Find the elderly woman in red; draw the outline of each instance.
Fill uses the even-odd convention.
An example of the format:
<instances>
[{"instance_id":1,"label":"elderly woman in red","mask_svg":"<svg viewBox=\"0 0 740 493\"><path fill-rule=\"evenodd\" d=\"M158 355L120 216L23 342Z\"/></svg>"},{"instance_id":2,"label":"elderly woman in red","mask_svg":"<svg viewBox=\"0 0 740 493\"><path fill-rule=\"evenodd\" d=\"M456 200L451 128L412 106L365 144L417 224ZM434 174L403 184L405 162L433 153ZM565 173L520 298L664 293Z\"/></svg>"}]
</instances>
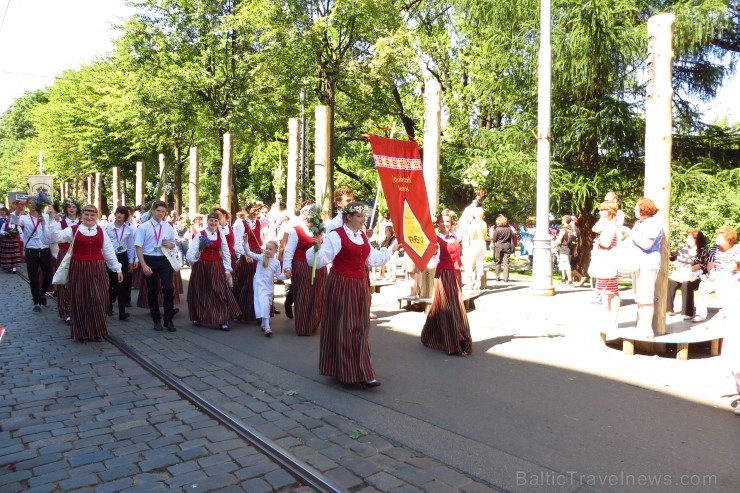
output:
<instances>
[{"instance_id":1,"label":"elderly woman in red","mask_svg":"<svg viewBox=\"0 0 740 493\"><path fill-rule=\"evenodd\" d=\"M191 319L194 325L207 324L217 324L222 331L229 331L228 322L240 315L241 312L228 282L231 278L232 267L231 258L226 238L219 226L219 213L213 212L207 217L207 228L193 237L187 253L187 259L192 267L190 282L187 295L188 308Z\"/></svg>"},{"instance_id":2,"label":"elderly woman in red","mask_svg":"<svg viewBox=\"0 0 740 493\"><path fill-rule=\"evenodd\" d=\"M320 341L320 371L322 375L336 377L339 382L346 383L359 382L364 388L380 386L371 364L368 338L370 326L370 293L366 266L378 267L386 264L396 247L373 249L370 244L365 233L366 211L365 205L360 202L351 202L342 209L343 225L327 234L319 251L309 248L306 252L307 264L313 266L315 256L317 270L332 262L332 267L327 278L325 289L326 301L322 315ZM318 248L320 241L319 237L314 237L314 245Z\"/></svg>"},{"instance_id":3,"label":"elderly woman in red","mask_svg":"<svg viewBox=\"0 0 740 493\"><path fill-rule=\"evenodd\" d=\"M459 241L452 232L452 220L450 215L442 213L437 217L437 239L439 248L437 254L430 262L430 267L436 266L436 270L433 301L421 334L421 342L428 347L444 351L451 355L466 356L472 352L472 340L469 324L462 297L461 290L460 256L461 248Z\"/></svg>"},{"instance_id":4,"label":"elderly woman in red","mask_svg":"<svg viewBox=\"0 0 740 493\"><path fill-rule=\"evenodd\" d=\"M300 336L311 336L317 331L320 325L323 306L326 301L323 292L327 276L327 271L326 267L317 268L312 283L312 265L307 262L306 253L309 249L313 249L314 241L314 236L310 229L308 218L311 210L312 205L305 205L300 212L300 220L293 228L289 229L287 242L283 256L283 269L287 277L292 279L292 287L296 312L295 321L296 334Z\"/></svg>"},{"instance_id":5,"label":"elderly woman in red","mask_svg":"<svg viewBox=\"0 0 740 493\"><path fill-rule=\"evenodd\" d=\"M109 281L106 266L117 275L118 283L124 281L121 267L109 237L98 224L98 209L92 205L87 205L83 208L81 224L61 229L55 220L50 226L51 235L54 241L70 243L72 252L69 274L70 316L71 338L82 342L99 341L107 335L106 319L109 303Z\"/></svg>"}]
</instances>

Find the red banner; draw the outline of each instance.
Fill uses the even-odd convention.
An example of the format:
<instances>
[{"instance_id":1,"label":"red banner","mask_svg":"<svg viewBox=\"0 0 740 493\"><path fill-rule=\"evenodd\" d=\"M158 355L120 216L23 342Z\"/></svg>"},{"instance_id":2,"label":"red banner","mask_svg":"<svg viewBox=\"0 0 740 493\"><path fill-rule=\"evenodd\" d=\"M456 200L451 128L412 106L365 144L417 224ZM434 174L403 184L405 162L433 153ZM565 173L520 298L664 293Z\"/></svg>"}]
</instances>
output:
<instances>
[{"instance_id":1,"label":"red banner","mask_svg":"<svg viewBox=\"0 0 740 493\"><path fill-rule=\"evenodd\" d=\"M405 252L420 270L426 269L427 263L437 252L437 239L431 216L418 143L391 139L368 135L374 160L386 199L390 216L399 244L403 247Z\"/></svg>"}]
</instances>

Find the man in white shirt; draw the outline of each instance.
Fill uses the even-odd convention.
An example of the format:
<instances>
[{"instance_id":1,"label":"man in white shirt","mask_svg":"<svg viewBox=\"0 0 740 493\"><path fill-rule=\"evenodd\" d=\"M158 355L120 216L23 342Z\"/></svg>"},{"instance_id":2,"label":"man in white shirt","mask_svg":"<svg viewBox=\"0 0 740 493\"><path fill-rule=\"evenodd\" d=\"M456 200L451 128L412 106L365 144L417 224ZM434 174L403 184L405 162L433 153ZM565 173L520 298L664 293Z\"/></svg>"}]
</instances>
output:
<instances>
[{"instance_id":1,"label":"man in white shirt","mask_svg":"<svg viewBox=\"0 0 740 493\"><path fill-rule=\"evenodd\" d=\"M153 202L151 219L141 224L137 230L135 238L135 245L137 257L144 273L148 291L148 301L155 331L163 331L158 299L159 291L158 278L164 295L164 327L171 332L176 331L172 319L175 314L173 300L173 277L174 271L162 249L167 248L172 249L176 248L176 234L174 228L164 220L167 213L166 203L160 201Z\"/></svg>"},{"instance_id":2,"label":"man in white shirt","mask_svg":"<svg viewBox=\"0 0 740 493\"><path fill-rule=\"evenodd\" d=\"M103 229L108 236L115 250L117 259L121 266L124 279L122 283L117 282L117 274L108 268L108 273L110 278L109 309L109 317L113 312L113 302L117 300L119 309L119 320L126 321L131 314L126 313L126 307L130 304L131 294L132 271L138 266L138 261L136 256L135 239L136 228L128 224L129 216L129 207L120 205L113 214L114 220L104 225Z\"/></svg>"},{"instance_id":3,"label":"man in white shirt","mask_svg":"<svg viewBox=\"0 0 740 493\"><path fill-rule=\"evenodd\" d=\"M52 271L50 245L47 235L47 227L50 219L46 213L39 213L32 205L29 214L18 216L19 225L22 233L21 237L24 245L28 276L34 305L33 312L41 311L40 305L47 305L46 295L52 280ZM42 272L41 281L39 277L39 268Z\"/></svg>"}]
</instances>

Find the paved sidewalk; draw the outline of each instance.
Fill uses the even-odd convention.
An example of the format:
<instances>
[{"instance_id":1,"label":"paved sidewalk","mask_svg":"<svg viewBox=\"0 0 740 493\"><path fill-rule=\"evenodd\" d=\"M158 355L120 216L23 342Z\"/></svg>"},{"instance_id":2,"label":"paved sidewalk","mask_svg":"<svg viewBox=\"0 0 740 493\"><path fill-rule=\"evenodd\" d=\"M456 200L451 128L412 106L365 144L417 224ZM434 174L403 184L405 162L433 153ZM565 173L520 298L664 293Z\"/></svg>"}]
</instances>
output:
<instances>
[{"instance_id":1,"label":"paved sidewalk","mask_svg":"<svg viewBox=\"0 0 740 493\"><path fill-rule=\"evenodd\" d=\"M84 344L69 340L69 328L59 320L53 301L39 313L32 313L26 283L18 276L0 273L0 299L8 300L0 312L0 322L7 330L0 344L0 391L4 396L0 406L0 492L87 491L247 491L251 493L295 491L312 492L236 435L186 401L107 342ZM355 492L444 492L481 493L498 490L476 481L435 460L429 459L367 430L347 418L312 404L298 395L258 378L244 366L232 364L178 334L154 333L148 322L133 321L123 322L109 318L109 331L237 419L250 426L348 490Z\"/></svg>"}]
</instances>

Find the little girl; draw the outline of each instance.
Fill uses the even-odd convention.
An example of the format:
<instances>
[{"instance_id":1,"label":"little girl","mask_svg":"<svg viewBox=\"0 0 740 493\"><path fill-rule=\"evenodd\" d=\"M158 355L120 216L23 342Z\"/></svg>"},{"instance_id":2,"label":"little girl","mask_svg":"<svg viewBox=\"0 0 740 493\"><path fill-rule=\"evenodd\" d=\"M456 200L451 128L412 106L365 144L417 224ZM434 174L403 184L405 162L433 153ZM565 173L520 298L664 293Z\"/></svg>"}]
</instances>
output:
<instances>
[{"instance_id":1,"label":"little girl","mask_svg":"<svg viewBox=\"0 0 740 493\"><path fill-rule=\"evenodd\" d=\"M270 240L266 243L264 249L264 254L259 254L253 253L249 247L248 242L244 242L245 253L250 257L257 261L257 268L253 282L254 290L254 306L256 319L261 320L261 327L266 337L270 337L272 333L270 326L270 312L274 295L274 278L276 277L280 280L285 280L288 278L281 271L280 263L275 257L278 251L278 242Z\"/></svg>"}]
</instances>

